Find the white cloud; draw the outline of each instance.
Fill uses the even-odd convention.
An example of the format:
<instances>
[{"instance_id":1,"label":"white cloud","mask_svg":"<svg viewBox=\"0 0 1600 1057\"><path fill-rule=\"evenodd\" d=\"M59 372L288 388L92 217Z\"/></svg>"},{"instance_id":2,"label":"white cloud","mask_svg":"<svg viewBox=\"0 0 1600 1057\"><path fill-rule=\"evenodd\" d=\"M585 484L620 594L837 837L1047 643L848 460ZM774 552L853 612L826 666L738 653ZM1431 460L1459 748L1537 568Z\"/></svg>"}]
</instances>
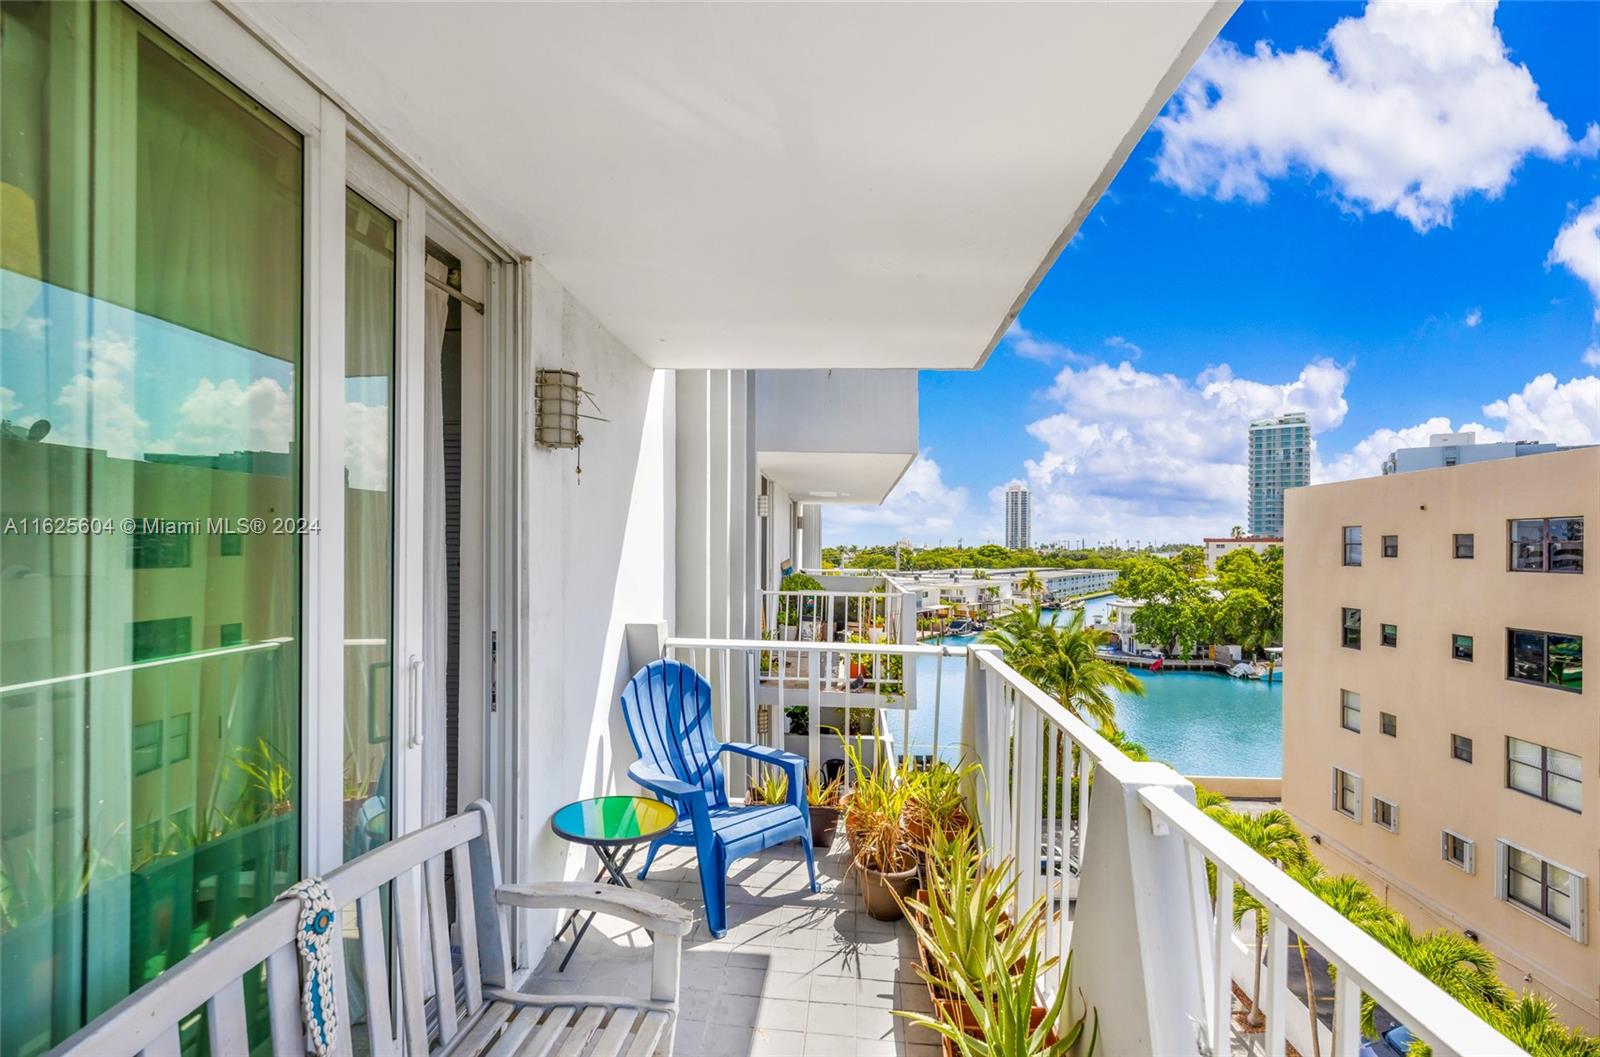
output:
<instances>
[{"instance_id":1,"label":"white cloud","mask_svg":"<svg viewBox=\"0 0 1600 1057\"><path fill-rule=\"evenodd\" d=\"M1600 324L1600 197L1596 197L1592 202L1561 228L1546 260L1546 266L1561 264L1587 284L1596 302L1594 320Z\"/></svg>"},{"instance_id":2,"label":"white cloud","mask_svg":"<svg viewBox=\"0 0 1600 1057\"><path fill-rule=\"evenodd\" d=\"M1453 425L1449 417L1437 416L1411 426L1397 429L1383 427L1370 433L1349 450L1315 462L1312 470L1314 483L1378 475L1384 461L1395 448L1427 446L1433 433L1472 432L1479 443L1522 440L1564 444L1600 443L1600 377L1589 376L1558 383L1554 375L1545 372L1532 380L1521 391L1482 406L1484 418L1498 425L1469 422Z\"/></svg>"},{"instance_id":3,"label":"white cloud","mask_svg":"<svg viewBox=\"0 0 1600 1057\"><path fill-rule=\"evenodd\" d=\"M895 540L908 535L920 542L934 542L941 538L952 544L958 532L963 531L969 504L969 493L965 487L951 487L943 481L941 468L931 455L931 449L923 449L882 505L876 506L850 505L827 506L823 513L824 533L830 543L861 543Z\"/></svg>"},{"instance_id":4,"label":"white cloud","mask_svg":"<svg viewBox=\"0 0 1600 1057\"><path fill-rule=\"evenodd\" d=\"M346 467L348 484L352 488L373 491L386 491L389 477L388 464L390 437L388 407L382 404L374 406L358 401L346 401Z\"/></svg>"},{"instance_id":5,"label":"white cloud","mask_svg":"<svg viewBox=\"0 0 1600 1057\"><path fill-rule=\"evenodd\" d=\"M1118 350L1131 359L1137 359L1142 356L1144 351L1141 346L1119 335L1114 335L1105 339L1105 345Z\"/></svg>"},{"instance_id":6,"label":"white cloud","mask_svg":"<svg viewBox=\"0 0 1600 1057\"><path fill-rule=\"evenodd\" d=\"M1481 323L1482 317L1482 313L1480 308L1475 307L1469 310L1464 318L1465 325L1469 328L1475 328Z\"/></svg>"},{"instance_id":7,"label":"white cloud","mask_svg":"<svg viewBox=\"0 0 1600 1057\"><path fill-rule=\"evenodd\" d=\"M31 315L25 317L18 323L17 328L21 334L31 340L38 340L42 338L49 327L49 318Z\"/></svg>"},{"instance_id":8,"label":"white cloud","mask_svg":"<svg viewBox=\"0 0 1600 1057\"><path fill-rule=\"evenodd\" d=\"M1554 374L1543 373L1532 380L1519 392L1485 405L1482 412L1490 418L1504 421L1500 431L1506 439L1541 441L1562 444L1600 443L1600 377L1589 376L1558 383Z\"/></svg>"},{"instance_id":9,"label":"white cloud","mask_svg":"<svg viewBox=\"0 0 1600 1057\"><path fill-rule=\"evenodd\" d=\"M1249 421L1293 410L1308 412L1314 432L1341 424L1349 408L1344 396L1349 370L1328 360L1315 360L1286 383L1270 383L1237 377L1227 365L1209 368L1193 379L1141 371L1126 363L1062 369L1048 395L1060 404L1056 412L1029 424L1027 431L1045 446L1041 455L1026 462L1027 480L1034 493L1035 539L1047 541L1061 536L1155 540L1197 539L1239 522L1246 488L1245 449Z\"/></svg>"},{"instance_id":10,"label":"white cloud","mask_svg":"<svg viewBox=\"0 0 1600 1057\"><path fill-rule=\"evenodd\" d=\"M20 406L15 398L15 391L0 385L0 418L9 418L13 412Z\"/></svg>"},{"instance_id":11,"label":"white cloud","mask_svg":"<svg viewBox=\"0 0 1600 1057\"><path fill-rule=\"evenodd\" d=\"M79 343L79 348L88 354L84 369L67 381L55 399L55 404L61 411L49 438L52 443L105 450L112 457L140 459L145 449L148 425L135 408L133 382L138 356L133 340L112 332Z\"/></svg>"},{"instance_id":12,"label":"white cloud","mask_svg":"<svg viewBox=\"0 0 1600 1057\"><path fill-rule=\"evenodd\" d=\"M294 437L294 409L291 397L275 379L259 378L243 386L231 378L218 383L202 377L179 407L176 426L172 437L152 443L150 450L191 455L212 455L243 451L288 452Z\"/></svg>"},{"instance_id":13,"label":"white cloud","mask_svg":"<svg viewBox=\"0 0 1600 1057\"><path fill-rule=\"evenodd\" d=\"M1342 19L1330 30L1322 49L1279 52L1262 40L1250 54L1223 40L1206 51L1156 126L1163 135L1156 176L1189 194L1261 202L1268 197L1268 182L1296 172L1327 177L1340 204L1355 211L1393 212L1419 231L1450 224L1455 203L1475 193L1497 198L1529 154L1554 159L1600 151L1600 129L1591 124L1580 141L1546 107L1529 69L1511 59L1495 24L1493 3L1371 2L1361 16Z\"/></svg>"},{"instance_id":14,"label":"white cloud","mask_svg":"<svg viewBox=\"0 0 1600 1057\"><path fill-rule=\"evenodd\" d=\"M1014 320L1007 329L1004 340L1013 353L1023 358L1045 363L1078 360L1082 358L1067 346L1054 341L1038 337L1022 325L1019 320Z\"/></svg>"},{"instance_id":15,"label":"white cloud","mask_svg":"<svg viewBox=\"0 0 1600 1057\"><path fill-rule=\"evenodd\" d=\"M1585 365L1592 367L1600 367L1600 343L1595 343L1588 346L1582 356L1582 360Z\"/></svg>"}]
</instances>

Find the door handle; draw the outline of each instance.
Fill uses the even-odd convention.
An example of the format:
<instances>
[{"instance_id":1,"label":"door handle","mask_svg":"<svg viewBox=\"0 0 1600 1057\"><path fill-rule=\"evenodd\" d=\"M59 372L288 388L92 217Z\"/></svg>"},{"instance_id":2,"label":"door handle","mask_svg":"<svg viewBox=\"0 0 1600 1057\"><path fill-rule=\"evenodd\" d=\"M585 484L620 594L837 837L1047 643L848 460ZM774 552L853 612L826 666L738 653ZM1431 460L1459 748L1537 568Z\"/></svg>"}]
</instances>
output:
<instances>
[{"instance_id":1,"label":"door handle","mask_svg":"<svg viewBox=\"0 0 1600 1057\"><path fill-rule=\"evenodd\" d=\"M423 743L422 722L423 676L425 669L425 663L420 657L413 655L410 662L410 721L409 744L412 748L420 747Z\"/></svg>"}]
</instances>

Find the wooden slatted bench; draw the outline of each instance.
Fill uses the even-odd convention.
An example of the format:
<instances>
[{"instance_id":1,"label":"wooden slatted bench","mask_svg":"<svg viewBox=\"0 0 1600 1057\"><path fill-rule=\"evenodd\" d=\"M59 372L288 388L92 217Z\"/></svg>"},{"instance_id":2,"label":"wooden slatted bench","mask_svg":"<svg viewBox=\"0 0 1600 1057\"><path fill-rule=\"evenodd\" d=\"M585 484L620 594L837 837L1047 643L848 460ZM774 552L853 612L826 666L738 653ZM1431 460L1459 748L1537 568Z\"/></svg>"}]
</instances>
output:
<instances>
[{"instance_id":1,"label":"wooden slatted bench","mask_svg":"<svg viewBox=\"0 0 1600 1057\"><path fill-rule=\"evenodd\" d=\"M492 807L481 799L459 815L390 842L338 868L323 879L347 923L353 906L364 1003L359 1052L373 1056L435 1054L441 1057L649 1057L672 1052L676 1024L682 939L692 928L692 914L668 900L642 892L588 883L502 884ZM202 1007L212 1057L240 1057L269 1050L273 1057L306 1057L307 1041L301 1014L301 976L295 944L300 904L288 899L267 907L123 1000L51 1051L50 1057L181 1057L180 1026ZM646 928L654 940L650 997L521 994L510 989L512 973L504 916L509 908L595 910ZM337 1054L355 1057L345 941L333 944L338 1015ZM454 884L447 894L445 858L449 855ZM257 1005L254 1034L247 995L253 993ZM390 942L398 979L392 988Z\"/></svg>"}]
</instances>

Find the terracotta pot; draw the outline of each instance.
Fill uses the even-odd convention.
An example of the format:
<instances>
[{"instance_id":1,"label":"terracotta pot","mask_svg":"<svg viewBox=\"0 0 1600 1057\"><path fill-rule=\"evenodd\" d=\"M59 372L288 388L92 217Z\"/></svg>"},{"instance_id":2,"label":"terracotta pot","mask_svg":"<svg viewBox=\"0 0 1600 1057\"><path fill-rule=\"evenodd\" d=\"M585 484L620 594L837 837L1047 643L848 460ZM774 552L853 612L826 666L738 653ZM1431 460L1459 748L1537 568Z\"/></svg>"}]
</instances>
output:
<instances>
[{"instance_id":1,"label":"terracotta pot","mask_svg":"<svg viewBox=\"0 0 1600 1057\"><path fill-rule=\"evenodd\" d=\"M839 807L810 805L808 809L810 818L812 846L817 849L826 849L831 848L836 832L841 812Z\"/></svg>"},{"instance_id":2,"label":"terracotta pot","mask_svg":"<svg viewBox=\"0 0 1600 1057\"><path fill-rule=\"evenodd\" d=\"M883 872L861 865L857 860L856 865L861 875L861 887L867 913L876 920L893 921L903 918L901 904L894 896L909 897L916 887L918 879L918 871L915 857L907 849L904 860L909 864L903 871Z\"/></svg>"}]
</instances>

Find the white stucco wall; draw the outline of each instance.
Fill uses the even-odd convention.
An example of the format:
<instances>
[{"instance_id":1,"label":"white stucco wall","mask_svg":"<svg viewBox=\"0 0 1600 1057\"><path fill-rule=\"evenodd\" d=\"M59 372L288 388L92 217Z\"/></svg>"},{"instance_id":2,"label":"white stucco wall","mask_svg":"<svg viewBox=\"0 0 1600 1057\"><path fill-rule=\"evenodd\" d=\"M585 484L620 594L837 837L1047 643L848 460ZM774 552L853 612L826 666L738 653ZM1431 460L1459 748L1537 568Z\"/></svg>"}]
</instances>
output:
<instances>
[{"instance_id":1,"label":"white stucco wall","mask_svg":"<svg viewBox=\"0 0 1600 1057\"><path fill-rule=\"evenodd\" d=\"M593 392L608 422L582 422L581 480L575 472L579 453L531 448L527 455L526 547L521 565L527 581L523 674L516 704L530 770L516 777L524 795L515 808L523 817L520 876L529 879L573 878L589 866L549 830L547 820L558 807L574 799L628 788L624 770L634 757L616 702L631 669L623 644L624 623L667 619L672 591L672 373L647 368L541 267L526 264L533 366L578 370L582 385ZM529 946L536 955L548 939L554 918L529 919Z\"/></svg>"}]
</instances>

